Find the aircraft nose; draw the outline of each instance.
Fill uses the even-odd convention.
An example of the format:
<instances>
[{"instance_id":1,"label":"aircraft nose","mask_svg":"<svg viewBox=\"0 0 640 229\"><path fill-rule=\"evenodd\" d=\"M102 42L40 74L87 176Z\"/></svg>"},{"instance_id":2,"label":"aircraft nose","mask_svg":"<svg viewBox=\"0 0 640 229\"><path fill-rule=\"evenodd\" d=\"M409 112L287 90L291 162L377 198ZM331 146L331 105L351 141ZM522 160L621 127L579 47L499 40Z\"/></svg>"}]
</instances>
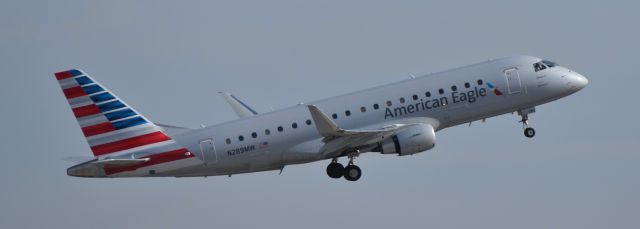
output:
<instances>
[{"instance_id":1,"label":"aircraft nose","mask_svg":"<svg viewBox=\"0 0 640 229\"><path fill-rule=\"evenodd\" d=\"M570 73L570 89L573 93L574 92L578 91L587 86L589 82L587 78L580 74L575 72L574 71L571 75Z\"/></svg>"}]
</instances>

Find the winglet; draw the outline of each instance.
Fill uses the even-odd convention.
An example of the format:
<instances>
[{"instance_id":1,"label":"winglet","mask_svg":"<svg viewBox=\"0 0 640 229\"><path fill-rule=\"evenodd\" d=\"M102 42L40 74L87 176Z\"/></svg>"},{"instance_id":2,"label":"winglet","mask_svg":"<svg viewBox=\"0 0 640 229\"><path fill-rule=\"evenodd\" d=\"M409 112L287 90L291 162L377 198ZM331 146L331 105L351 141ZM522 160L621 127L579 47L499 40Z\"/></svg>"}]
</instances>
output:
<instances>
[{"instance_id":1,"label":"winglet","mask_svg":"<svg viewBox=\"0 0 640 229\"><path fill-rule=\"evenodd\" d=\"M234 96L230 93L226 92L219 92L223 97L229 104L238 116L241 118L252 116L258 114L257 112L240 100Z\"/></svg>"},{"instance_id":2,"label":"winglet","mask_svg":"<svg viewBox=\"0 0 640 229\"><path fill-rule=\"evenodd\" d=\"M330 119L315 106L313 105L308 105L308 108L315 123L318 131L323 137L335 136L340 135L339 133L343 131L337 125L337 124Z\"/></svg>"}]
</instances>

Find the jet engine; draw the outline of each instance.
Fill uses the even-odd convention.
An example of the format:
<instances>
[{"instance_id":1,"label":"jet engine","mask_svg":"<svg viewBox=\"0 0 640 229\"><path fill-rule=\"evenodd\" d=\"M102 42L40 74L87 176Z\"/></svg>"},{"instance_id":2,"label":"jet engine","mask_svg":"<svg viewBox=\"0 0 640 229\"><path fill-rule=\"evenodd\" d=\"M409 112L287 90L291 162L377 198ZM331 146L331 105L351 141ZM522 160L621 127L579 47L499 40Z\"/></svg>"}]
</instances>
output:
<instances>
[{"instance_id":1,"label":"jet engine","mask_svg":"<svg viewBox=\"0 0 640 229\"><path fill-rule=\"evenodd\" d=\"M417 125L412 125L398 131L392 136L387 138L380 143L380 152L383 154L397 154L400 156L411 155L428 150L434 147L436 138L434 128L428 124L415 124Z\"/></svg>"}]
</instances>

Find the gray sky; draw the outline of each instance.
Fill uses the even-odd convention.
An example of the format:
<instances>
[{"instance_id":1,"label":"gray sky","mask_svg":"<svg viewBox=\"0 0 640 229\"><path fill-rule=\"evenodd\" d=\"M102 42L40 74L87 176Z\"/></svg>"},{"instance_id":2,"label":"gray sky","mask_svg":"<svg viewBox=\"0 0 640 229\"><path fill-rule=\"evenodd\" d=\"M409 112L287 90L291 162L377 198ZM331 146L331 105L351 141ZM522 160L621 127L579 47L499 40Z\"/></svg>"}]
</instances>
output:
<instances>
[{"instance_id":1,"label":"gray sky","mask_svg":"<svg viewBox=\"0 0 640 229\"><path fill-rule=\"evenodd\" d=\"M353 228L640 228L640 194L637 105L639 34L639 4L632 1L530 1L518 3L511 1L436 2L424 1L321 1L312 3L300 1L137 1L1 1L0 5L0 115L0 142L4 148L0 162L0 228L150 228L203 227L228 228ZM216 91L232 91L261 112L405 79L410 74L419 75L500 57L521 54L548 58L588 76L591 84L579 93L540 107L531 118L538 135L533 139L524 138L516 115L507 115L439 132L436 149L409 157L371 154L357 160L364 173L360 182L328 179L324 171L327 161L287 167L281 177L274 172L239 175L231 177L135 179L84 179L65 176L65 169L73 164L60 159L68 156L91 155L52 73L69 68L81 68L153 121L192 127L229 121L236 117Z\"/></svg>"}]
</instances>

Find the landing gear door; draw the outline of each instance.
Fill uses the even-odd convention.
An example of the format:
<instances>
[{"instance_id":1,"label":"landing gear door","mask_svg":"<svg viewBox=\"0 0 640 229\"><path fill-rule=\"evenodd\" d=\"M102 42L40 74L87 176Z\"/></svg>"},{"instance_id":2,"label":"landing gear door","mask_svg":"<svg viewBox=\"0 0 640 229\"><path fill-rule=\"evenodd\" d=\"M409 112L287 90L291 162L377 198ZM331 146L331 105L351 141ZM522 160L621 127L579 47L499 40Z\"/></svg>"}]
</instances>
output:
<instances>
[{"instance_id":1,"label":"landing gear door","mask_svg":"<svg viewBox=\"0 0 640 229\"><path fill-rule=\"evenodd\" d=\"M504 70L504 72L506 79L508 87L508 90L509 94L516 94L521 93L521 82L519 74L518 69L514 67L515 68L509 68Z\"/></svg>"},{"instance_id":2,"label":"landing gear door","mask_svg":"<svg viewBox=\"0 0 640 229\"><path fill-rule=\"evenodd\" d=\"M214 143L212 139L207 139L200 141L200 149L201 151L199 157L206 163L213 163L217 162L217 155L215 149Z\"/></svg>"}]
</instances>

